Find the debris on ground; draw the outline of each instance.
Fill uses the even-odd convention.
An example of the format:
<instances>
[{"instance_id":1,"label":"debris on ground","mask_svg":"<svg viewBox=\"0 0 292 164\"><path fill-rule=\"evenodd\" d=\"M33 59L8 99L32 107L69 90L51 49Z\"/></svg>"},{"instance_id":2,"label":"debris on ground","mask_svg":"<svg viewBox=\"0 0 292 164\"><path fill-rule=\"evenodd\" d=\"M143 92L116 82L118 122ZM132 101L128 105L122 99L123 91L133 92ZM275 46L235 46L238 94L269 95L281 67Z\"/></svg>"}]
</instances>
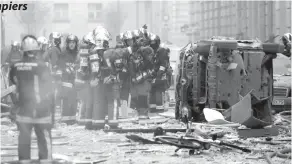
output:
<instances>
[{"instance_id":1,"label":"debris on ground","mask_svg":"<svg viewBox=\"0 0 292 164\"><path fill-rule=\"evenodd\" d=\"M203 163L211 164L216 163L247 163L256 163L260 164L273 163L289 163L291 156L291 147L289 146L291 142L291 126L289 122L284 120L281 114L274 115L275 122L273 126L278 127L278 136L268 135L264 137L243 137L238 134L239 129L248 129L244 126L229 126L227 124L191 123L187 129L185 124L173 119L160 115L151 119L146 123L137 124L132 121L125 121L120 124L119 129L99 130L87 130L83 127L76 124L68 126L65 124L57 123L52 131L54 160L87 163L147 163L196 163L198 159ZM17 143L18 133L16 125L8 119L1 126L1 161L10 161L17 160ZM35 133L32 136L32 158L37 160L38 154ZM284 117L290 118L287 114ZM161 122L164 118L166 121Z\"/></svg>"}]
</instances>

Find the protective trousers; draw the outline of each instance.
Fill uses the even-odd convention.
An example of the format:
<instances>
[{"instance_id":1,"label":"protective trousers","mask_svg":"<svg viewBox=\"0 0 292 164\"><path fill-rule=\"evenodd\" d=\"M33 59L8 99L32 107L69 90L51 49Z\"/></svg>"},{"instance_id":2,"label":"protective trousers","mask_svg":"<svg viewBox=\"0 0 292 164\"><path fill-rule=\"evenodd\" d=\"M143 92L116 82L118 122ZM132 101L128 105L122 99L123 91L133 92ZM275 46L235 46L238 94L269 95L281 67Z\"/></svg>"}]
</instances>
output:
<instances>
[{"instance_id":1,"label":"protective trousers","mask_svg":"<svg viewBox=\"0 0 292 164\"><path fill-rule=\"evenodd\" d=\"M119 117L124 117L124 118L128 117L128 104L130 100L129 101L130 87L130 78L128 78L128 79L124 81L121 83L120 94L120 109L121 109L119 113Z\"/></svg>"},{"instance_id":2,"label":"protective trousers","mask_svg":"<svg viewBox=\"0 0 292 164\"><path fill-rule=\"evenodd\" d=\"M145 80L145 81L139 84L133 84L131 88L131 108L136 108L136 109L138 113L139 118L148 118L148 110L149 106L148 99L150 91L151 84L150 83L148 80Z\"/></svg>"},{"instance_id":3,"label":"protective trousers","mask_svg":"<svg viewBox=\"0 0 292 164\"><path fill-rule=\"evenodd\" d=\"M75 88L73 88L73 85L64 85L64 83L63 82L62 92L61 90L62 102L62 116L61 121L66 123L69 124L74 124L76 120L77 104L77 94ZM67 82L66 84L68 84Z\"/></svg>"},{"instance_id":4,"label":"protective trousers","mask_svg":"<svg viewBox=\"0 0 292 164\"><path fill-rule=\"evenodd\" d=\"M159 87L151 86L150 97L149 101L150 113L157 113L164 112L165 108L164 104L165 102L165 93L164 89Z\"/></svg>"},{"instance_id":5,"label":"protective trousers","mask_svg":"<svg viewBox=\"0 0 292 164\"><path fill-rule=\"evenodd\" d=\"M30 160L31 158L31 136L32 128L34 128L36 136L37 136L37 142L39 151L38 155L40 160L52 160L52 144L51 129L52 125L50 124L39 124L27 123L17 122L19 132L18 143L18 152L19 160L21 161Z\"/></svg>"},{"instance_id":6,"label":"protective trousers","mask_svg":"<svg viewBox=\"0 0 292 164\"><path fill-rule=\"evenodd\" d=\"M77 92L78 96L79 103L78 110L78 124L83 125L85 125L87 122L92 121L91 118L87 118L86 115L86 111L89 110L90 104L89 100L91 96L90 93L90 88L89 83L86 83L82 89Z\"/></svg>"},{"instance_id":7,"label":"protective trousers","mask_svg":"<svg viewBox=\"0 0 292 164\"><path fill-rule=\"evenodd\" d=\"M118 109L120 97L120 87L118 83L113 83L115 84L104 84L106 85L105 88L106 89L105 92L107 107L107 112L108 120L107 124L112 128L117 128L118 126Z\"/></svg>"},{"instance_id":8,"label":"protective trousers","mask_svg":"<svg viewBox=\"0 0 292 164\"><path fill-rule=\"evenodd\" d=\"M105 84L101 83L96 86L91 86L90 89L90 93L91 97L89 99L90 103L89 101L90 106L86 111L86 119L90 119L91 117L91 122L87 122L86 127L88 129L104 129L105 117L107 113L105 94Z\"/></svg>"}]
</instances>

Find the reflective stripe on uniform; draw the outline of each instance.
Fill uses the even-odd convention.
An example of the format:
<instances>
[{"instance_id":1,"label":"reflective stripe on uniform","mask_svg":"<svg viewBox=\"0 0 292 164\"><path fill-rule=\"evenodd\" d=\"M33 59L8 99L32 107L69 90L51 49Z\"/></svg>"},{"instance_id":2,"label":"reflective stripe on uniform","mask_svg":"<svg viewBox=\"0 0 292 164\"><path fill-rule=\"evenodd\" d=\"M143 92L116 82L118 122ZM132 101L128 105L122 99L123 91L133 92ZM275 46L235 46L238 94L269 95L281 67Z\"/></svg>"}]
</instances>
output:
<instances>
[{"instance_id":1,"label":"reflective stripe on uniform","mask_svg":"<svg viewBox=\"0 0 292 164\"><path fill-rule=\"evenodd\" d=\"M92 123L96 123L96 124L100 123L104 123L106 121L104 120L92 120Z\"/></svg>"},{"instance_id":2,"label":"reflective stripe on uniform","mask_svg":"<svg viewBox=\"0 0 292 164\"><path fill-rule=\"evenodd\" d=\"M149 104L149 107L152 108L156 108L156 104Z\"/></svg>"},{"instance_id":3,"label":"reflective stripe on uniform","mask_svg":"<svg viewBox=\"0 0 292 164\"><path fill-rule=\"evenodd\" d=\"M92 120L86 119L77 119L79 123L80 122L87 122Z\"/></svg>"},{"instance_id":4,"label":"reflective stripe on uniform","mask_svg":"<svg viewBox=\"0 0 292 164\"><path fill-rule=\"evenodd\" d=\"M34 89L36 97L37 102L40 103L41 101L39 91L39 80L37 75L35 75L34 78Z\"/></svg>"},{"instance_id":5,"label":"reflective stripe on uniform","mask_svg":"<svg viewBox=\"0 0 292 164\"><path fill-rule=\"evenodd\" d=\"M73 84L64 82L62 82L62 86L72 88L73 86Z\"/></svg>"},{"instance_id":6,"label":"reflective stripe on uniform","mask_svg":"<svg viewBox=\"0 0 292 164\"><path fill-rule=\"evenodd\" d=\"M131 53L132 55L132 51L131 47L126 48L128 49L130 55Z\"/></svg>"},{"instance_id":7,"label":"reflective stripe on uniform","mask_svg":"<svg viewBox=\"0 0 292 164\"><path fill-rule=\"evenodd\" d=\"M23 116L16 115L16 120L17 122L28 123L43 123L43 124L47 123L51 123L52 121L52 116L45 117L39 118L34 118Z\"/></svg>"},{"instance_id":8,"label":"reflective stripe on uniform","mask_svg":"<svg viewBox=\"0 0 292 164\"><path fill-rule=\"evenodd\" d=\"M156 106L156 109L159 110L163 110L165 108L162 106Z\"/></svg>"},{"instance_id":9,"label":"reflective stripe on uniform","mask_svg":"<svg viewBox=\"0 0 292 164\"><path fill-rule=\"evenodd\" d=\"M75 82L78 83L83 83L84 85L85 81L79 79L75 79Z\"/></svg>"},{"instance_id":10,"label":"reflective stripe on uniform","mask_svg":"<svg viewBox=\"0 0 292 164\"><path fill-rule=\"evenodd\" d=\"M92 122L92 119L82 119L87 123Z\"/></svg>"},{"instance_id":11,"label":"reflective stripe on uniform","mask_svg":"<svg viewBox=\"0 0 292 164\"><path fill-rule=\"evenodd\" d=\"M72 120L76 120L76 116L62 116L61 120L66 121Z\"/></svg>"},{"instance_id":12,"label":"reflective stripe on uniform","mask_svg":"<svg viewBox=\"0 0 292 164\"><path fill-rule=\"evenodd\" d=\"M57 72L56 70L56 75L62 75L62 71L58 70Z\"/></svg>"},{"instance_id":13,"label":"reflective stripe on uniform","mask_svg":"<svg viewBox=\"0 0 292 164\"><path fill-rule=\"evenodd\" d=\"M114 123L118 124L119 123L118 120L108 120L108 124L109 123L113 124Z\"/></svg>"},{"instance_id":14,"label":"reflective stripe on uniform","mask_svg":"<svg viewBox=\"0 0 292 164\"><path fill-rule=\"evenodd\" d=\"M50 159L46 160L40 160L40 164L52 164L53 163L52 160L48 160Z\"/></svg>"},{"instance_id":15,"label":"reflective stripe on uniform","mask_svg":"<svg viewBox=\"0 0 292 164\"><path fill-rule=\"evenodd\" d=\"M165 71L166 68L162 66L161 67L160 65L159 70L164 71Z\"/></svg>"},{"instance_id":16,"label":"reflective stripe on uniform","mask_svg":"<svg viewBox=\"0 0 292 164\"><path fill-rule=\"evenodd\" d=\"M48 130L44 130L44 134L46 142L47 146L46 144L47 148L47 154L48 152L47 156L47 160L42 161L45 163L47 163L52 160L52 143L50 135Z\"/></svg>"},{"instance_id":17,"label":"reflective stripe on uniform","mask_svg":"<svg viewBox=\"0 0 292 164\"><path fill-rule=\"evenodd\" d=\"M31 162L31 160L19 160L19 163L24 164L30 164Z\"/></svg>"}]
</instances>

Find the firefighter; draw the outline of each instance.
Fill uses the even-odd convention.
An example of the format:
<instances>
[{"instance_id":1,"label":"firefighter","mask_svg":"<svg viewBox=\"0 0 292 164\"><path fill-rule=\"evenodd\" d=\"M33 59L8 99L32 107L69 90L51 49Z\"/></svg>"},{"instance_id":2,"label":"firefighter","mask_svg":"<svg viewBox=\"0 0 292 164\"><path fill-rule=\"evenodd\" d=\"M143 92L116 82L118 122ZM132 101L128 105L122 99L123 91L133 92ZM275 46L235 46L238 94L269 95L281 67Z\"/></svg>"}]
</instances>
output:
<instances>
[{"instance_id":1,"label":"firefighter","mask_svg":"<svg viewBox=\"0 0 292 164\"><path fill-rule=\"evenodd\" d=\"M77 36L71 34L67 36L66 41L66 45L65 49L59 59L57 68L59 72L62 72L61 81L62 81L60 93L62 104L61 108L62 110L62 116L61 121L67 124L74 124L76 120L77 104L77 94L76 90L74 86L75 80L75 65L77 60L77 56L79 51L78 49L78 45L79 41Z\"/></svg>"},{"instance_id":2,"label":"firefighter","mask_svg":"<svg viewBox=\"0 0 292 164\"><path fill-rule=\"evenodd\" d=\"M117 42L116 48L124 48L125 46L123 42L123 33L120 33L116 38L116 44Z\"/></svg>"},{"instance_id":3,"label":"firefighter","mask_svg":"<svg viewBox=\"0 0 292 164\"><path fill-rule=\"evenodd\" d=\"M52 117L51 119L52 109L50 105L53 93L52 79L49 68L45 64L43 61L38 61L36 57L37 54L40 49L38 45L37 40L34 36L28 35L22 39L21 47L24 53L23 59L17 62L11 66L10 79L17 87L17 101L15 105L16 107L11 113L12 118L14 118L17 124L19 132L18 143L18 155L20 162L29 163L31 156L30 146L31 144L31 134L32 128L34 128L37 139L39 151L39 159L44 162L52 160L52 143L51 139Z\"/></svg>"},{"instance_id":4,"label":"firefighter","mask_svg":"<svg viewBox=\"0 0 292 164\"><path fill-rule=\"evenodd\" d=\"M57 32L54 32L50 34L49 39L49 47L48 52L46 57L45 55L45 61L50 63L51 66L54 72L56 71L57 65L57 60L58 62L60 55L61 57L61 42L62 36L61 34Z\"/></svg>"},{"instance_id":5,"label":"firefighter","mask_svg":"<svg viewBox=\"0 0 292 164\"><path fill-rule=\"evenodd\" d=\"M169 59L169 54L170 50L168 48L160 46L160 39L157 35L150 33L149 37L150 39L150 47L154 50L155 56L154 69L156 74L154 79L152 82L151 90L150 95L150 100L149 105L151 114L152 113L158 113L162 112L166 109L165 104L166 95L166 90L170 87L171 83L170 79L171 81L172 70L170 66Z\"/></svg>"},{"instance_id":6,"label":"firefighter","mask_svg":"<svg viewBox=\"0 0 292 164\"><path fill-rule=\"evenodd\" d=\"M147 25L146 24L140 28L139 31L139 32L143 34L143 38L148 39L149 38L148 34L149 36L149 32L147 30Z\"/></svg>"},{"instance_id":7,"label":"firefighter","mask_svg":"<svg viewBox=\"0 0 292 164\"><path fill-rule=\"evenodd\" d=\"M101 26L97 26L93 31L92 35L93 41L93 45L89 50L89 63L91 72L90 73L90 87L91 87L90 91L91 96L90 98L92 107L91 108L92 110L86 112L88 117L91 113L92 117L92 121L86 124L86 128L95 130L104 128L106 116L107 116L108 106L113 102L107 102L107 98L108 92L107 94L106 86L104 83L104 78L109 75L108 68L106 67L106 63L103 58L104 52L109 46L110 35L106 29Z\"/></svg>"},{"instance_id":8,"label":"firefighter","mask_svg":"<svg viewBox=\"0 0 292 164\"><path fill-rule=\"evenodd\" d=\"M6 63L11 64L22 59L22 54L20 50L20 43L16 41L13 41L11 45L11 50L6 59Z\"/></svg>"},{"instance_id":9,"label":"firefighter","mask_svg":"<svg viewBox=\"0 0 292 164\"><path fill-rule=\"evenodd\" d=\"M60 49L62 36L60 33L56 32L52 32L49 37L49 47L47 53L43 54L45 55L44 58L45 62L48 63L49 66L54 77L54 82L56 81L60 81L61 76L61 72L59 71L57 71L57 62L59 59L61 55L61 47ZM59 88L61 88L57 85L54 86L56 86L55 91L55 108L59 110L60 110L61 106L61 100L59 96Z\"/></svg>"},{"instance_id":10,"label":"firefighter","mask_svg":"<svg viewBox=\"0 0 292 164\"><path fill-rule=\"evenodd\" d=\"M148 46L146 47L140 47L136 52L135 51L131 57L130 67L131 75L131 108L137 110L139 120L140 119L148 119L149 106L148 99L149 101L150 90L152 78L154 72L153 67L153 58L154 53L152 48Z\"/></svg>"},{"instance_id":11,"label":"firefighter","mask_svg":"<svg viewBox=\"0 0 292 164\"><path fill-rule=\"evenodd\" d=\"M283 53L284 55L290 58L291 56L291 45L292 35L291 33L287 33L282 36L282 41L285 47L285 49Z\"/></svg>"},{"instance_id":12,"label":"firefighter","mask_svg":"<svg viewBox=\"0 0 292 164\"><path fill-rule=\"evenodd\" d=\"M46 38L42 36L40 37L37 38L37 39L40 49L41 50L39 55L37 56L39 59L44 61L45 56L48 56L44 53L47 53L48 46L49 42L48 42L47 38ZM47 61L47 66L49 66L49 64Z\"/></svg>"},{"instance_id":13,"label":"firefighter","mask_svg":"<svg viewBox=\"0 0 292 164\"><path fill-rule=\"evenodd\" d=\"M80 103L79 110L79 117L78 124L83 125L85 125L92 121L92 110L90 104L90 92L89 77L90 73L89 58L89 50L92 45L93 41L92 32L89 33L83 37L83 42L80 46L80 54L77 61L78 65L78 68L76 72L75 85L75 86L78 90L78 98ZM87 114L88 110L90 113Z\"/></svg>"}]
</instances>

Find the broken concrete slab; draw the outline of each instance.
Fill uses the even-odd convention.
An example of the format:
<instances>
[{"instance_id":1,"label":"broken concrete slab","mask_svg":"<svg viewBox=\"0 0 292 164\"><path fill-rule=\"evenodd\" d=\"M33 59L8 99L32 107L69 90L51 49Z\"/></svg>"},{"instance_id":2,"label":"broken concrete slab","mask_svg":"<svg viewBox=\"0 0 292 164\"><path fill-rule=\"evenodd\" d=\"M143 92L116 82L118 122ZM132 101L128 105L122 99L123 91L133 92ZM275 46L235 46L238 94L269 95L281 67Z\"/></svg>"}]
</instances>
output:
<instances>
[{"instance_id":1,"label":"broken concrete slab","mask_svg":"<svg viewBox=\"0 0 292 164\"><path fill-rule=\"evenodd\" d=\"M245 138L256 137L262 137L273 136L277 136L279 133L278 128L275 126L271 126L273 127L268 127L260 129L239 129L237 130L239 137Z\"/></svg>"}]
</instances>

